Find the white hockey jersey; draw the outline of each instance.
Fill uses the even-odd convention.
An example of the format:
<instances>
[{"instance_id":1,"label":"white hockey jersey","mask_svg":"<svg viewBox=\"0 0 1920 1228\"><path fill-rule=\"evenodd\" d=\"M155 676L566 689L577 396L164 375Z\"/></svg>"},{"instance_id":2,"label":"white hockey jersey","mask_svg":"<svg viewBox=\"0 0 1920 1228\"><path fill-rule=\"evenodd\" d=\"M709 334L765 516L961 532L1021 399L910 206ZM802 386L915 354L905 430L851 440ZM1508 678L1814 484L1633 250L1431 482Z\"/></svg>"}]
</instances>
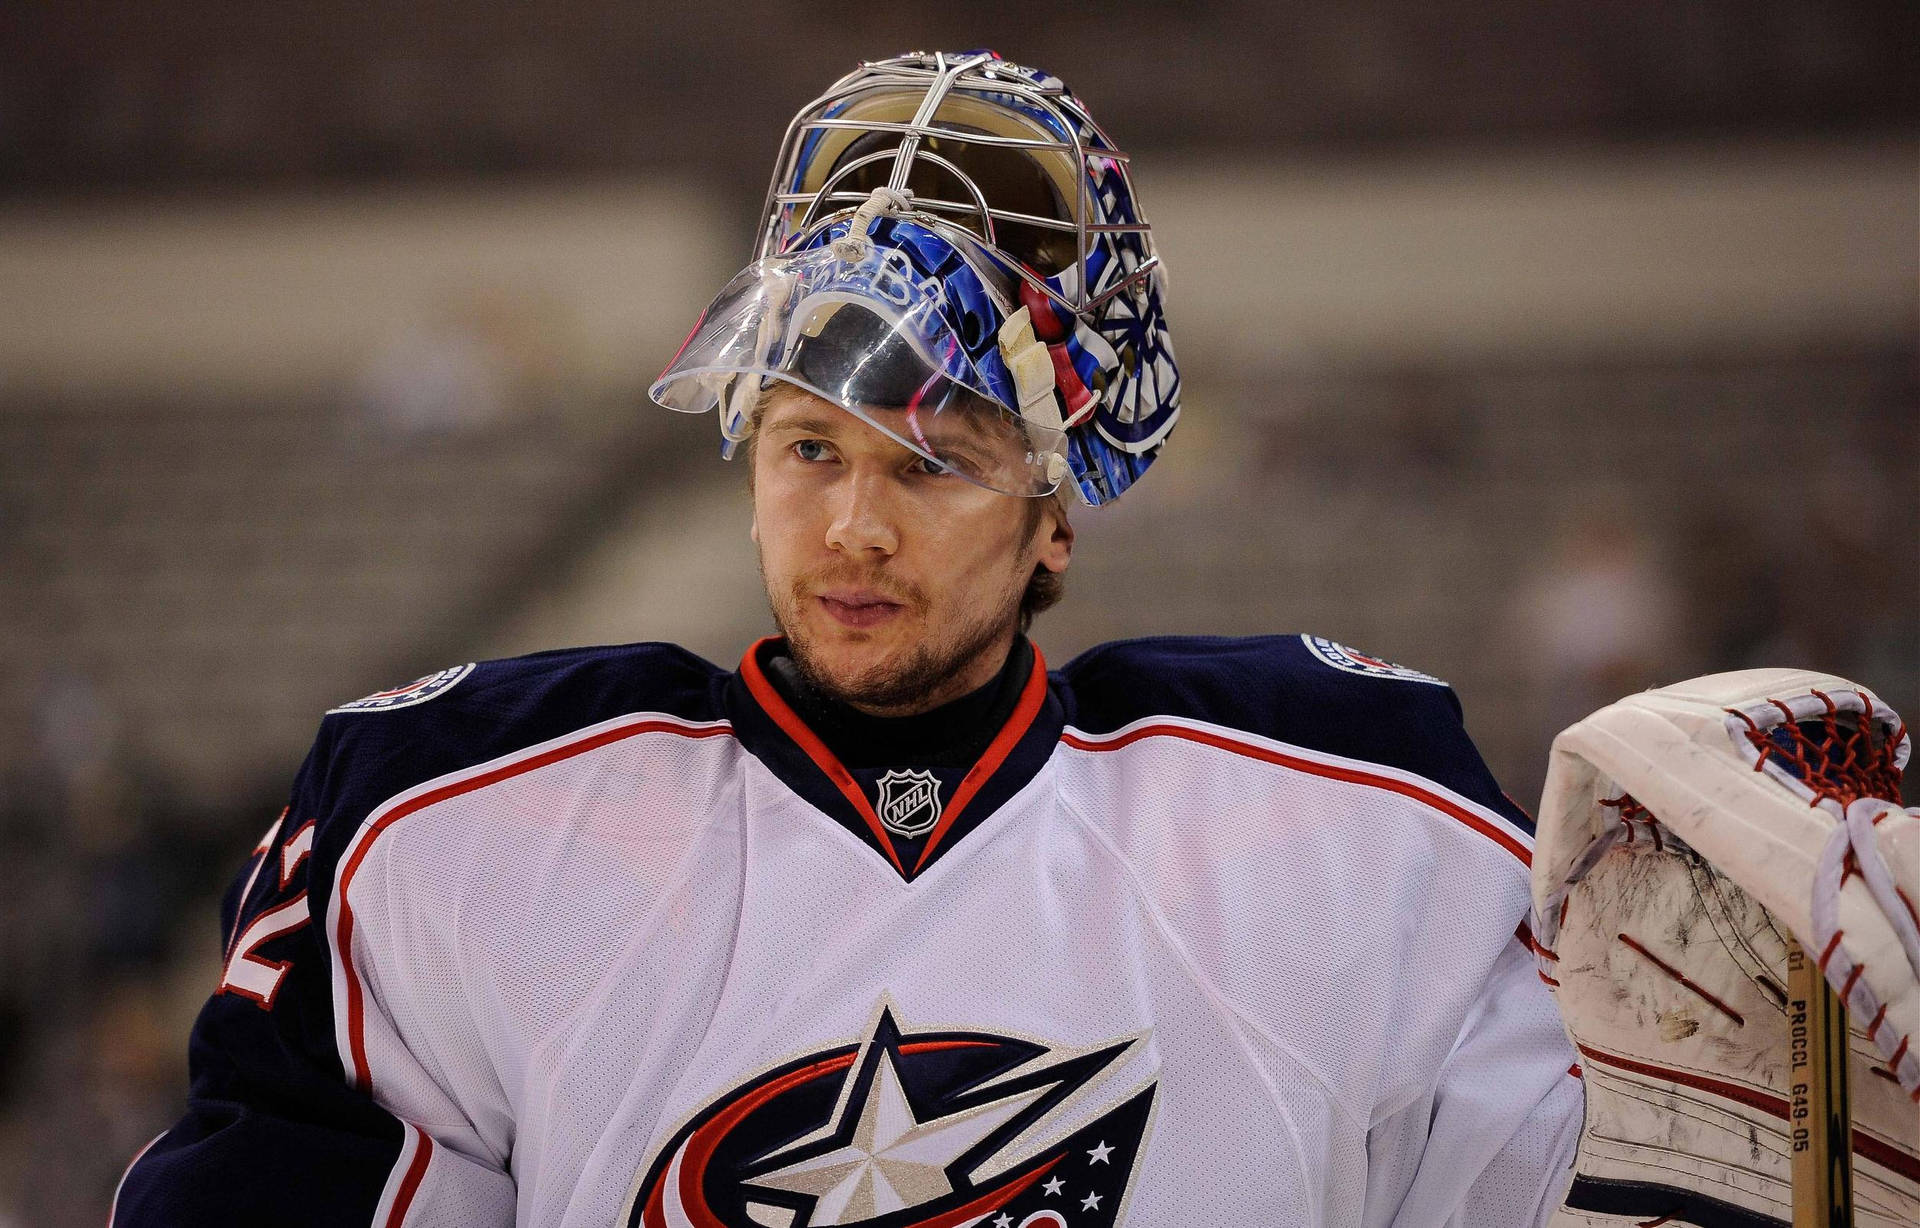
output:
<instances>
[{"instance_id":1,"label":"white hockey jersey","mask_svg":"<svg viewBox=\"0 0 1920 1228\"><path fill-rule=\"evenodd\" d=\"M565 651L450 670L330 713L280 820L227 900L227 972L195 1028L191 1111L135 1161L117 1198L116 1224L535 1225L563 1228L1101 1228L1536 1225L1557 1201L1583 1102L1571 1052L1526 945L1530 824L1499 792L1463 732L1454 695L1437 681L1313 637L1139 640L1100 647L1050 676L1038 658L1011 717L970 769L844 767L768 683L764 641L731 674L665 645Z\"/></svg>"}]
</instances>

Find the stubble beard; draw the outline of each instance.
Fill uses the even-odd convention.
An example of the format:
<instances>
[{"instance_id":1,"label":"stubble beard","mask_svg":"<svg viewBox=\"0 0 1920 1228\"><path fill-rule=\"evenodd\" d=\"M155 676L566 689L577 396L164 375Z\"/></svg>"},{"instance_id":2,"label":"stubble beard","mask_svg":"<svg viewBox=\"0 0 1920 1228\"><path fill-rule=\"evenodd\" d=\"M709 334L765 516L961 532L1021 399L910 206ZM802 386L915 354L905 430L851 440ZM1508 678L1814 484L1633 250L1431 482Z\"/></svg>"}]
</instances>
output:
<instances>
[{"instance_id":1,"label":"stubble beard","mask_svg":"<svg viewBox=\"0 0 1920 1228\"><path fill-rule=\"evenodd\" d=\"M962 621L936 643L926 639L912 645L903 660L880 662L847 676L829 671L817 644L805 628L800 612L809 599L807 582L795 583L783 599L775 599L769 587L770 604L775 624L788 643L788 651L803 677L817 692L851 706L880 715L910 715L960 696L944 693L947 685L1018 626L1018 598L990 617ZM908 609L927 610L927 605L916 597L906 602Z\"/></svg>"}]
</instances>

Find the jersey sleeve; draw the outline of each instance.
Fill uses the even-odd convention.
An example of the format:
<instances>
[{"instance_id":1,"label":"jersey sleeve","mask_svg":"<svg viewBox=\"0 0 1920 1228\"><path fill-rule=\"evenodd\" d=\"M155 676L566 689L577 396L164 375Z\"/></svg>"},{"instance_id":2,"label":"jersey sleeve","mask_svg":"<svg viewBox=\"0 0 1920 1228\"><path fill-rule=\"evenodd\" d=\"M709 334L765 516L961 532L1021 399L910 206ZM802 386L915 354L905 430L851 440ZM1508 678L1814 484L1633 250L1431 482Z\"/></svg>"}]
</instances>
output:
<instances>
[{"instance_id":1,"label":"jersey sleeve","mask_svg":"<svg viewBox=\"0 0 1920 1228\"><path fill-rule=\"evenodd\" d=\"M254 851L222 904L224 963L220 984L197 1018L189 1044L190 1084L188 1112L133 1161L116 1196L111 1228L213 1224L369 1228L511 1224L515 1202L514 1182L453 1124L403 1121L354 1084L336 1044L332 964L324 920L328 882L358 819L330 784L344 770L332 730L326 725L297 777L288 807Z\"/></svg>"},{"instance_id":2,"label":"jersey sleeve","mask_svg":"<svg viewBox=\"0 0 1920 1228\"><path fill-rule=\"evenodd\" d=\"M1526 945L1516 938L1503 952L1466 1020L1456 1046L1441 1067L1433 1092L1374 1125L1369 1134L1370 1167L1389 1177L1412 1170L1412 1178L1399 1202L1369 1203L1368 1224L1465 1228L1494 1225L1522 1228L1544 1224L1559 1203L1569 1178L1582 1120L1583 1090L1557 1009L1535 974L1535 963Z\"/></svg>"},{"instance_id":3,"label":"jersey sleeve","mask_svg":"<svg viewBox=\"0 0 1920 1228\"><path fill-rule=\"evenodd\" d=\"M1567 1174L1584 1100L1558 1014L1516 929L1529 910L1532 822L1501 790L1470 739L1458 697L1439 679L1313 635L1240 639L1160 638L1102 646L1065 667L1074 735L1083 746L1167 745L1138 759L1136 793L1177 780L1182 808L1207 817L1199 832L1181 826L1165 837L1127 836L1129 856L1155 865L1165 843L1222 848L1216 857L1183 853L1179 873L1142 876L1181 885L1158 899L1172 928L1208 960L1203 972L1235 1010L1277 1039L1268 1060L1331 1101L1331 1165L1323 1182L1327 1219L1379 1228L1524 1228L1546 1217ZM1233 943L1217 942L1218 915L1233 917ZM1185 744L1229 751L1206 759L1174 749ZM1119 807L1095 820L1118 828L1129 821ZM1196 890L1196 866L1213 879Z\"/></svg>"}]
</instances>

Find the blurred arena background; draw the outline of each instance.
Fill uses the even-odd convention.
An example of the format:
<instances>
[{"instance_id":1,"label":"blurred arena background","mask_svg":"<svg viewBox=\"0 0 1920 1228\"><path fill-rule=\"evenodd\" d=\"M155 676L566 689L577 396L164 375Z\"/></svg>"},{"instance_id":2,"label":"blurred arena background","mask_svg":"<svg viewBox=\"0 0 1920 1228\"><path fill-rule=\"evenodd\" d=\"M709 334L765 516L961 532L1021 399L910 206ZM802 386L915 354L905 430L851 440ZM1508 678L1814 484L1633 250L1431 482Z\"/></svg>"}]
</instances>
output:
<instances>
[{"instance_id":1,"label":"blurred arena background","mask_svg":"<svg viewBox=\"0 0 1920 1228\"><path fill-rule=\"evenodd\" d=\"M1920 387L1916 371L1916 79L1911 6L1874 0L1627 0L1605 5L1509 0L1062 6L767 3L674 8L580 0L274 5L28 1L0 12L0 1082L0 1226L99 1224L122 1166L182 1105L187 1026L218 977L217 893L273 817L323 708L452 663L561 644L667 638L729 662L768 624L747 532L743 473L719 462L714 424L652 409L643 393L705 301L740 263L785 117L864 55L982 43L1064 75L1127 149L1174 276L1170 309L1188 388L1186 419L1142 489L1105 513L1085 512L1066 601L1036 631L1054 662L1104 638L1161 632L1316 631L1450 678L1495 771L1531 808L1554 730L1621 692L1707 670L1800 663L1854 676L1920 714Z\"/></svg>"}]
</instances>

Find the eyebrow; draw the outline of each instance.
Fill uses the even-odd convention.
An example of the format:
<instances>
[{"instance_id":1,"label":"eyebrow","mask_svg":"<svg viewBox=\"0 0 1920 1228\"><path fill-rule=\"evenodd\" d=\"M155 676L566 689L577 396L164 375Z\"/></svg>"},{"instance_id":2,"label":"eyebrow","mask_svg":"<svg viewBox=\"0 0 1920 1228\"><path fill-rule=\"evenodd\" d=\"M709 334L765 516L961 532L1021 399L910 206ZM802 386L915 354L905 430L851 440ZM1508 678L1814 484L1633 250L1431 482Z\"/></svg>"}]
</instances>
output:
<instances>
[{"instance_id":1,"label":"eyebrow","mask_svg":"<svg viewBox=\"0 0 1920 1228\"><path fill-rule=\"evenodd\" d=\"M1017 441L1020 437L1018 426L1004 416L1000 416L998 426L983 437L978 428L958 424L972 420L972 415L949 422L943 420L947 415L937 412L921 416L921 423L930 443L937 453L963 456L973 454L982 446L992 449L996 444ZM836 441L848 428L851 411L822 413L812 409L802 409L776 417L770 416L759 428L764 433L782 433L798 435L815 435ZM907 446L888 433L888 441L898 446ZM864 425L875 425L853 417Z\"/></svg>"},{"instance_id":2,"label":"eyebrow","mask_svg":"<svg viewBox=\"0 0 1920 1228\"><path fill-rule=\"evenodd\" d=\"M807 434L834 435L841 424L835 421L835 416L805 412L791 415L783 415L763 425L763 429L771 431L775 430L790 431Z\"/></svg>"}]
</instances>

